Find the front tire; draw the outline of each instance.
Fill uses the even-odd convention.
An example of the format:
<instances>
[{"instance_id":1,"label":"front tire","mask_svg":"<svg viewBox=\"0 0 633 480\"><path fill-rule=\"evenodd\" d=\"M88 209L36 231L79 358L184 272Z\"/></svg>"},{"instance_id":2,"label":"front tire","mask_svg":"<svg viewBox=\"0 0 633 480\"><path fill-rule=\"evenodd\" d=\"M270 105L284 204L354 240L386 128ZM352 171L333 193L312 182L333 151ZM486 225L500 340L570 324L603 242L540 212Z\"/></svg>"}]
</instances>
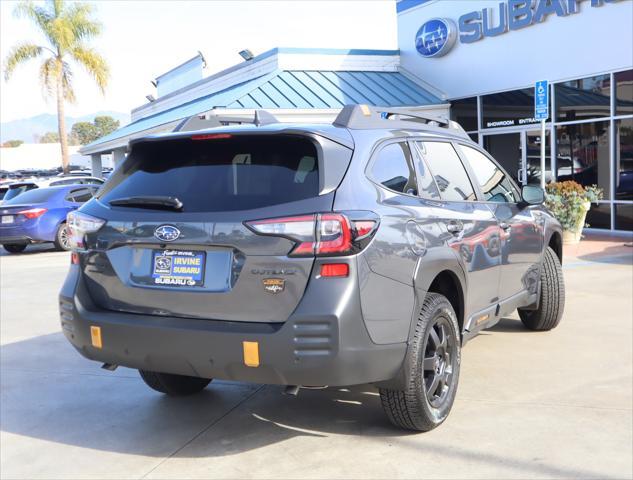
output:
<instances>
[{"instance_id":1,"label":"front tire","mask_svg":"<svg viewBox=\"0 0 633 480\"><path fill-rule=\"evenodd\" d=\"M140 376L149 387L159 392L172 396L183 396L195 394L203 390L212 380L196 377L187 376L141 370L139 370Z\"/></svg>"},{"instance_id":2,"label":"front tire","mask_svg":"<svg viewBox=\"0 0 633 480\"><path fill-rule=\"evenodd\" d=\"M565 301L565 293L564 280L561 265L558 257L552 248L547 247L541 268L540 287L541 289L538 309L534 310L527 310L519 309L518 312L523 323L528 329L536 331L545 331L553 329L559 324L563 314Z\"/></svg>"},{"instance_id":3,"label":"front tire","mask_svg":"<svg viewBox=\"0 0 633 480\"><path fill-rule=\"evenodd\" d=\"M24 251L28 245L24 244L4 244L3 247L8 253L20 253Z\"/></svg>"},{"instance_id":4,"label":"front tire","mask_svg":"<svg viewBox=\"0 0 633 480\"><path fill-rule=\"evenodd\" d=\"M447 417L454 402L459 378L461 341L457 319L451 303L444 296L434 293L428 293L421 308L414 335L409 347L404 364L406 381L405 390L379 389L382 406L391 423L403 429L418 431L429 431L440 425Z\"/></svg>"},{"instance_id":5,"label":"front tire","mask_svg":"<svg viewBox=\"0 0 633 480\"><path fill-rule=\"evenodd\" d=\"M66 223L63 223L59 225L56 233L54 243L56 250L63 251L67 251L71 250L70 237L70 231Z\"/></svg>"}]
</instances>

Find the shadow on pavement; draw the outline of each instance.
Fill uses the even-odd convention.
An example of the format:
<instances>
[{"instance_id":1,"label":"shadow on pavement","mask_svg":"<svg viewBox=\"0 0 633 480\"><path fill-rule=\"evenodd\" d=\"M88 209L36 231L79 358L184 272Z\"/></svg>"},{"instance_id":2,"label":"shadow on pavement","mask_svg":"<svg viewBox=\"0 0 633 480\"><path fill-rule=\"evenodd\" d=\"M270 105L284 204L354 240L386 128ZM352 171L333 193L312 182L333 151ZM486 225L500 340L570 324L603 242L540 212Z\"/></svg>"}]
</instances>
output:
<instances>
[{"instance_id":1,"label":"shadow on pavement","mask_svg":"<svg viewBox=\"0 0 633 480\"><path fill-rule=\"evenodd\" d=\"M610 246L598 252L594 252L582 255L577 257L578 259L591 262L614 264L633 265L633 247L625 246L623 241L622 245Z\"/></svg>"},{"instance_id":2,"label":"shadow on pavement","mask_svg":"<svg viewBox=\"0 0 633 480\"><path fill-rule=\"evenodd\" d=\"M19 253L11 253L7 252L4 248L0 248L0 257L7 256L26 256L39 253L57 252L57 251L52 243L44 243L38 244L28 245L24 251Z\"/></svg>"},{"instance_id":3,"label":"shadow on pavement","mask_svg":"<svg viewBox=\"0 0 633 480\"><path fill-rule=\"evenodd\" d=\"M393 446L411 450L413 455L422 451L449 461L454 460L516 468L529 476L600 477L598 472L569 469L496 454L491 451L464 447L435 441L432 434L417 434L393 428L384 416L376 388L369 386L301 391L297 397L281 395L281 387L215 381L202 393L191 397L171 398L150 390L133 370L121 368L112 373L101 370L95 363L84 359L68 344L60 332L1 346L0 428L5 432L61 444L118 453L159 457L199 458L235 455L303 436L323 439L321 449L328 449L328 437L335 435L381 439ZM504 319L497 329L516 323L521 330L519 322Z\"/></svg>"}]
</instances>

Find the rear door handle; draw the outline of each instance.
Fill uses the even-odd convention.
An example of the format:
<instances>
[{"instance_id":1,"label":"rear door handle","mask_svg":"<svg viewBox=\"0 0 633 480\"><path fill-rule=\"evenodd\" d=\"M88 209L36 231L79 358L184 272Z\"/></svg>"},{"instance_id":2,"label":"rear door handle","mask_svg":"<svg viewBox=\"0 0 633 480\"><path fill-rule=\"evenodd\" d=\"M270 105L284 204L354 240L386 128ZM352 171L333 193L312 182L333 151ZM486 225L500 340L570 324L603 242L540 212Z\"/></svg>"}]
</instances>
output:
<instances>
[{"instance_id":1,"label":"rear door handle","mask_svg":"<svg viewBox=\"0 0 633 480\"><path fill-rule=\"evenodd\" d=\"M463 223L458 221L451 221L447 223L447 231L453 234L457 234L460 233L463 229Z\"/></svg>"}]
</instances>

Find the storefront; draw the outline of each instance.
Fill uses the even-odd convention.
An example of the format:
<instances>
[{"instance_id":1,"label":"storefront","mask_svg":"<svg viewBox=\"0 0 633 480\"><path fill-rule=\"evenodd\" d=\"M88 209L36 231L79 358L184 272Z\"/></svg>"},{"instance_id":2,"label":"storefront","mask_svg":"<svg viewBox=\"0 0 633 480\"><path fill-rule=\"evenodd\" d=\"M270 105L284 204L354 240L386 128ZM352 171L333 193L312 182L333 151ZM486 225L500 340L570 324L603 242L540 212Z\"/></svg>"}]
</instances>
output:
<instances>
[{"instance_id":1,"label":"storefront","mask_svg":"<svg viewBox=\"0 0 633 480\"><path fill-rule=\"evenodd\" d=\"M604 200L589 213L587 221L591 228L633 231L633 35L631 27L633 5L632 1L580 0L437 1L405 0L398 3L399 41L402 67L444 91L451 104L451 115L521 183L539 182L541 177L540 164L541 132L539 122L534 119L534 82L547 79L550 84L550 116L546 125L546 181L574 180L584 185L596 184L604 190Z\"/></svg>"}]
</instances>

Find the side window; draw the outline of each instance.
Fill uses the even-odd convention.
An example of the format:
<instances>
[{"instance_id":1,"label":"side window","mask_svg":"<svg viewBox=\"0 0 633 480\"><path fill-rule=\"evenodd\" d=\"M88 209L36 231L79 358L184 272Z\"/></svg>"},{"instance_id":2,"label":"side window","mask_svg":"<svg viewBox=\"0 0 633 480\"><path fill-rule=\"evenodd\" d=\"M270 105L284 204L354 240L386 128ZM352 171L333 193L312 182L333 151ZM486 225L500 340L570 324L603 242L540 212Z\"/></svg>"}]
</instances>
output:
<instances>
[{"instance_id":1,"label":"side window","mask_svg":"<svg viewBox=\"0 0 633 480\"><path fill-rule=\"evenodd\" d=\"M417 195L417 189L415 172L410 151L406 143L401 142L390 144L381 149L372 165L370 176L373 180L391 190L412 195Z\"/></svg>"},{"instance_id":2,"label":"side window","mask_svg":"<svg viewBox=\"0 0 633 480\"><path fill-rule=\"evenodd\" d=\"M93 189L79 189L71 191L67 196L66 200L77 203L84 203L88 201L93 197L94 193Z\"/></svg>"},{"instance_id":3,"label":"side window","mask_svg":"<svg viewBox=\"0 0 633 480\"><path fill-rule=\"evenodd\" d=\"M439 191L432 174L428 166L424 160L416 155L418 168L418 183L420 187L419 197L427 199L436 200L441 198ZM416 144L420 145L420 141Z\"/></svg>"},{"instance_id":4,"label":"side window","mask_svg":"<svg viewBox=\"0 0 633 480\"><path fill-rule=\"evenodd\" d=\"M473 201L477 199L474 190L464 167L455 150L451 144L446 142L431 142L417 142L430 169L437 185L440 191L440 195L443 200L452 201Z\"/></svg>"},{"instance_id":5,"label":"side window","mask_svg":"<svg viewBox=\"0 0 633 480\"><path fill-rule=\"evenodd\" d=\"M480 152L470 147L461 145L460 147L471 167L475 175L477 181L484 195L485 201L515 203L519 201L519 195L512 183L504 172L488 158Z\"/></svg>"}]
</instances>

